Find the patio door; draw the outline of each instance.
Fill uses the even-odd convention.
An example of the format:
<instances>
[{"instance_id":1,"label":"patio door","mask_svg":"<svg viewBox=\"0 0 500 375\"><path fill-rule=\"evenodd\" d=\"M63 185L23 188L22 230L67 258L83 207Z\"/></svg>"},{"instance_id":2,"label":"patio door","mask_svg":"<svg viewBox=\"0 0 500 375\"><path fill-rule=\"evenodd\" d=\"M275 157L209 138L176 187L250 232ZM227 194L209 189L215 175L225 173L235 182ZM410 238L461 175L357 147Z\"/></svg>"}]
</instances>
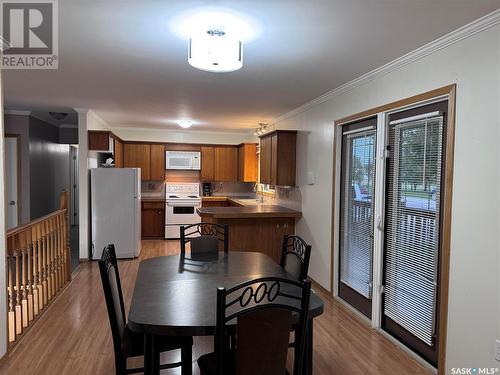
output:
<instances>
[{"instance_id":1,"label":"patio door","mask_svg":"<svg viewBox=\"0 0 500 375\"><path fill-rule=\"evenodd\" d=\"M339 284L339 296L366 316L371 318L372 304L373 266L373 201L375 182L376 117L356 123L344 126L342 132L341 188L340 197Z\"/></svg>"},{"instance_id":2,"label":"patio door","mask_svg":"<svg viewBox=\"0 0 500 375\"><path fill-rule=\"evenodd\" d=\"M441 203L444 159L445 113L447 109L447 102L442 102L390 115L388 126L388 144L389 154L386 171L384 263L382 313L382 328L419 354L433 365L437 365L437 356L439 324L438 318L439 302L439 273L441 218Z\"/></svg>"}]
</instances>

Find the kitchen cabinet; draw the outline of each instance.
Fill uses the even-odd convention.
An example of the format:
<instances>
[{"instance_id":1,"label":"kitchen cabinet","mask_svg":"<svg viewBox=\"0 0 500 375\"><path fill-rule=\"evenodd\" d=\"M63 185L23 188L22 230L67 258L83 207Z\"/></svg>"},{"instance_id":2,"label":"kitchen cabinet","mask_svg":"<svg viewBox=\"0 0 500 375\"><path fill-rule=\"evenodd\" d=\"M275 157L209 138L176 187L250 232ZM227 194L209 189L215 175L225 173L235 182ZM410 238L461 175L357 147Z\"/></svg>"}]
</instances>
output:
<instances>
[{"instance_id":1,"label":"kitchen cabinet","mask_svg":"<svg viewBox=\"0 0 500 375\"><path fill-rule=\"evenodd\" d=\"M208 146L201 146L201 170L200 175L201 181L205 182L209 182L214 181L214 147Z\"/></svg>"},{"instance_id":2,"label":"kitchen cabinet","mask_svg":"<svg viewBox=\"0 0 500 375\"><path fill-rule=\"evenodd\" d=\"M94 151L110 151L110 139L111 133L107 131L88 131L88 149Z\"/></svg>"},{"instance_id":3,"label":"kitchen cabinet","mask_svg":"<svg viewBox=\"0 0 500 375\"><path fill-rule=\"evenodd\" d=\"M164 180L165 162L164 146L157 144L133 143L125 143L123 153L123 163L125 168L141 168L141 180L145 181L156 180Z\"/></svg>"},{"instance_id":4,"label":"kitchen cabinet","mask_svg":"<svg viewBox=\"0 0 500 375\"><path fill-rule=\"evenodd\" d=\"M118 168L123 168L123 143L119 140L115 138L114 141L114 157L115 167Z\"/></svg>"},{"instance_id":5,"label":"kitchen cabinet","mask_svg":"<svg viewBox=\"0 0 500 375\"><path fill-rule=\"evenodd\" d=\"M158 144L151 144L151 151L150 159L151 157L150 174L150 180L164 180L165 176L165 149L164 145Z\"/></svg>"},{"instance_id":6,"label":"kitchen cabinet","mask_svg":"<svg viewBox=\"0 0 500 375\"><path fill-rule=\"evenodd\" d=\"M260 143L260 182L264 184L271 184L271 137L267 137L265 138L261 138Z\"/></svg>"},{"instance_id":7,"label":"kitchen cabinet","mask_svg":"<svg viewBox=\"0 0 500 375\"><path fill-rule=\"evenodd\" d=\"M214 181L238 181L238 152L237 147L233 146L215 146L214 149Z\"/></svg>"},{"instance_id":8,"label":"kitchen cabinet","mask_svg":"<svg viewBox=\"0 0 500 375\"><path fill-rule=\"evenodd\" d=\"M296 131L286 131L278 130L264 135L260 137L260 182L276 186L295 186L296 170Z\"/></svg>"},{"instance_id":9,"label":"kitchen cabinet","mask_svg":"<svg viewBox=\"0 0 500 375\"><path fill-rule=\"evenodd\" d=\"M238 146L238 181L243 182L257 182L257 176L258 170L257 166L258 164L257 155L257 144L253 143L245 143Z\"/></svg>"},{"instance_id":10,"label":"kitchen cabinet","mask_svg":"<svg viewBox=\"0 0 500 375\"><path fill-rule=\"evenodd\" d=\"M164 238L165 234L165 204L162 200L157 202L142 202L141 217L141 230L142 238Z\"/></svg>"}]
</instances>

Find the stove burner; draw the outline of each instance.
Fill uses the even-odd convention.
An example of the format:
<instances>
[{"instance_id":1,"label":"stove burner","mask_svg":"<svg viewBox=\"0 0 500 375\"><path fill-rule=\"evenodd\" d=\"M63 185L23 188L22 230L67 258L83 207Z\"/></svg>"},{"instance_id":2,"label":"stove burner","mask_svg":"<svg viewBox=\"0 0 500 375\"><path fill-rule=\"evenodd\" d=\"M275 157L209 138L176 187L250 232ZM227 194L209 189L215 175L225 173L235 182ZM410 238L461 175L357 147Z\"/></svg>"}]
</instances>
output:
<instances>
[{"instance_id":1,"label":"stove burner","mask_svg":"<svg viewBox=\"0 0 500 375\"><path fill-rule=\"evenodd\" d=\"M169 198L180 198L178 196L174 195L169 195Z\"/></svg>"},{"instance_id":2,"label":"stove burner","mask_svg":"<svg viewBox=\"0 0 500 375\"><path fill-rule=\"evenodd\" d=\"M188 198L198 198L198 197L193 195L189 195Z\"/></svg>"}]
</instances>

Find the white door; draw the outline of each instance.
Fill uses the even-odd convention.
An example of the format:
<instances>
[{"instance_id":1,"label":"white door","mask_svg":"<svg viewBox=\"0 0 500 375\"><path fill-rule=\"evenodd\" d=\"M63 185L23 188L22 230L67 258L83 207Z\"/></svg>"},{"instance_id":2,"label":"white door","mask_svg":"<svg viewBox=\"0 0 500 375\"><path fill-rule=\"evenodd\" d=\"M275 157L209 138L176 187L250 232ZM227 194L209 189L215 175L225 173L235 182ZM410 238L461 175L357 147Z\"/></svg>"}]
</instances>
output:
<instances>
[{"instance_id":1,"label":"white door","mask_svg":"<svg viewBox=\"0 0 500 375\"><path fill-rule=\"evenodd\" d=\"M18 183L19 185L18 176L18 168L19 164L18 155L18 141L17 137L6 137L5 140L6 187L6 202L7 230L18 226L19 222Z\"/></svg>"}]
</instances>

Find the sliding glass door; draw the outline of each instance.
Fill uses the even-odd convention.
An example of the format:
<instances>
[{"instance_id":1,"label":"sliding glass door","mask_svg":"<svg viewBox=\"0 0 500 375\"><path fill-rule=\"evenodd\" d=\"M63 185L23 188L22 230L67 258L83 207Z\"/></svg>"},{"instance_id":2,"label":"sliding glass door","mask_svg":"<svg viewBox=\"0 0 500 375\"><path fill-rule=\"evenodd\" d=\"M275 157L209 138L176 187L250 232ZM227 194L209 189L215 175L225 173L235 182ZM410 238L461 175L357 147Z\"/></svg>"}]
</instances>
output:
<instances>
[{"instance_id":1,"label":"sliding glass door","mask_svg":"<svg viewBox=\"0 0 500 375\"><path fill-rule=\"evenodd\" d=\"M375 178L376 118L349 125L343 128L342 140L340 226L339 296L368 317L371 317L373 272L373 210Z\"/></svg>"},{"instance_id":2,"label":"sliding glass door","mask_svg":"<svg viewBox=\"0 0 500 375\"><path fill-rule=\"evenodd\" d=\"M445 128L446 103L439 103L389 116L388 133L388 142L389 156L387 163L385 206L384 285L382 327L436 366L437 359L438 319L437 321L439 276L440 226L443 158L444 160L443 139Z\"/></svg>"}]
</instances>

